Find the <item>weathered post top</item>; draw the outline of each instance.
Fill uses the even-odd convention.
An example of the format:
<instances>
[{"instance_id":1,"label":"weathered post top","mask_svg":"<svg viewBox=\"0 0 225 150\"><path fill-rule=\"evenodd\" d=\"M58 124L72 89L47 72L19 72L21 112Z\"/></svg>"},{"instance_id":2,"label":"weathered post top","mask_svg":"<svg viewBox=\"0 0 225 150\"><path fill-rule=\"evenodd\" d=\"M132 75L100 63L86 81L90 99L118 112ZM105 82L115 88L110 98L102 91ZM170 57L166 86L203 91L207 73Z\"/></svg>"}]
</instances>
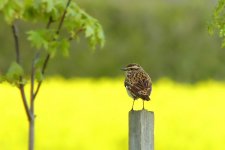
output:
<instances>
[{"instance_id":1,"label":"weathered post top","mask_svg":"<svg viewBox=\"0 0 225 150\"><path fill-rule=\"evenodd\" d=\"M132 110L129 113L129 150L154 150L154 112L145 110L140 110L136 111Z\"/></svg>"}]
</instances>

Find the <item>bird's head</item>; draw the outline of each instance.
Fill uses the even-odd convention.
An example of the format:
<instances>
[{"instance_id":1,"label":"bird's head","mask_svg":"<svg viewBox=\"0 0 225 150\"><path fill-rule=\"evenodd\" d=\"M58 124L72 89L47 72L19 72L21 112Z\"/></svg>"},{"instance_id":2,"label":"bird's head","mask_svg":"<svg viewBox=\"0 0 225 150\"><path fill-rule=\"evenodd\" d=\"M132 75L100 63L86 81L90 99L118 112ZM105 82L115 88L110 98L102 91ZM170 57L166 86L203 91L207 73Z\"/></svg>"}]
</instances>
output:
<instances>
[{"instance_id":1,"label":"bird's head","mask_svg":"<svg viewBox=\"0 0 225 150\"><path fill-rule=\"evenodd\" d=\"M122 70L126 72L127 73L137 71L143 70L141 66L135 63L130 63L132 64L129 64L125 67L120 70Z\"/></svg>"}]
</instances>

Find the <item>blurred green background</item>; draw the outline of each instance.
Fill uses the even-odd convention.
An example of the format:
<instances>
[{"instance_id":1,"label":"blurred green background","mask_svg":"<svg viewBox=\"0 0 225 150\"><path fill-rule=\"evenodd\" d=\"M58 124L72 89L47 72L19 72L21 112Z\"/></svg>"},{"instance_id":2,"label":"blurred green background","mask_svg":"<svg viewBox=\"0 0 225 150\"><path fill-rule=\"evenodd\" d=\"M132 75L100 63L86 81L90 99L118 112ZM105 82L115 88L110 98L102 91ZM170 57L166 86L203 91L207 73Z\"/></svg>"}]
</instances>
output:
<instances>
[{"instance_id":1,"label":"blurred green background","mask_svg":"<svg viewBox=\"0 0 225 150\"><path fill-rule=\"evenodd\" d=\"M124 150L128 148L128 112L131 107L132 101L127 95L123 83L121 67L129 63L134 62L141 64L151 76L153 81L153 92L151 96L152 101L146 103L146 108L155 112L155 150L224 150L225 134L224 104L225 74L225 50L221 48L221 42L219 38L208 34L207 28L217 1L213 0L141 0L137 1L131 0L77 0L76 2L91 15L98 19L105 31L106 43L102 51L98 49L94 52L82 38L77 42L73 42L69 57L65 58L59 55L50 61L47 70L48 80L44 82L36 101L36 139L35 148L43 150L99 150L103 149L110 150ZM0 150L22 150L27 148L27 129L28 125L20 96L16 88L4 83L0 85L0 112L1 116L0 133ZM3 16L0 15L0 73L4 73L15 58L11 28L4 23ZM20 22L19 26L21 39L22 63L28 73L30 69L30 61L34 56L25 38L26 34L24 32L29 26ZM142 104L139 99L134 109L140 109ZM29 82L26 91L29 96ZM62 76L56 79L55 76Z\"/></svg>"},{"instance_id":2,"label":"blurred green background","mask_svg":"<svg viewBox=\"0 0 225 150\"><path fill-rule=\"evenodd\" d=\"M99 20L104 29L106 38L106 43L104 48L93 53L84 40L80 38L80 42L73 42L69 58L57 55L55 59L51 60L47 72L48 75L61 75L66 78L77 77L112 77L121 76L121 72L119 68L129 63L134 62L141 64L151 75L154 80L164 77L168 77L176 81L183 82L193 82L210 79L223 80L225 76L225 51L221 49L219 38L208 35L207 25L210 20L217 1L207 0L159 0L161 1L153 0L152 1L146 0L135 1L125 0L97 0L93 1L89 0L78 0L77 3L90 14ZM0 66L2 72L6 72L7 68L14 57L14 45L9 43L13 40L10 28L3 21L3 17L0 15L0 43L1 47ZM21 38L23 47L22 49L23 55L23 64L30 70L29 60L30 62L32 52L28 47L28 43L25 38ZM24 31L28 26L25 24L20 24L20 36L25 37Z\"/></svg>"}]
</instances>

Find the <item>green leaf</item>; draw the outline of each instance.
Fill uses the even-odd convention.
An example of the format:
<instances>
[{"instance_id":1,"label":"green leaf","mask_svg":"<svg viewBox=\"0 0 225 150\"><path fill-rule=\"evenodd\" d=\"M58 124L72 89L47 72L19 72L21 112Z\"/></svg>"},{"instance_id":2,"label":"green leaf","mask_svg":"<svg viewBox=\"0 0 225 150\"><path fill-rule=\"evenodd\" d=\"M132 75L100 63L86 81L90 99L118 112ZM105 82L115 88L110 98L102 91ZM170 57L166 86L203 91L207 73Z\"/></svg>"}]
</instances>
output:
<instances>
[{"instance_id":1,"label":"green leaf","mask_svg":"<svg viewBox=\"0 0 225 150\"><path fill-rule=\"evenodd\" d=\"M7 4L8 0L1 0L0 3L0 10L2 10L6 4Z\"/></svg>"},{"instance_id":2,"label":"green leaf","mask_svg":"<svg viewBox=\"0 0 225 150\"><path fill-rule=\"evenodd\" d=\"M98 24L95 20L91 20L93 21L92 24L88 24L86 27L85 34L86 32L86 36L89 40L89 43L92 48L95 49L96 45L99 44L100 44L101 47L105 46L104 45L105 40L104 35L102 28L99 23Z\"/></svg>"},{"instance_id":3,"label":"green leaf","mask_svg":"<svg viewBox=\"0 0 225 150\"><path fill-rule=\"evenodd\" d=\"M41 70L42 69L37 69L35 73L35 80L36 78L37 82L40 82L44 80L44 76Z\"/></svg>"},{"instance_id":4,"label":"green leaf","mask_svg":"<svg viewBox=\"0 0 225 150\"><path fill-rule=\"evenodd\" d=\"M16 62L12 62L12 63L9 68L6 74L6 79L9 83L13 83L18 84L20 79L20 76L21 78L24 74L23 68L17 63Z\"/></svg>"},{"instance_id":5,"label":"green leaf","mask_svg":"<svg viewBox=\"0 0 225 150\"><path fill-rule=\"evenodd\" d=\"M6 21L8 24L12 24L12 23L15 19L19 19L22 18L23 10L23 6L21 2L22 1L12 0L7 0L9 1L3 0L3 2L0 2L0 8L1 6L0 10L2 10L3 13Z\"/></svg>"},{"instance_id":6,"label":"green leaf","mask_svg":"<svg viewBox=\"0 0 225 150\"><path fill-rule=\"evenodd\" d=\"M85 30L85 35L87 38L93 35L94 33L94 28L90 25L86 25Z\"/></svg>"},{"instance_id":7,"label":"green leaf","mask_svg":"<svg viewBox=\"0 0 225 150\"><path fill-rule=\"evenodd\" d=\"M34 65L35 69L39 69L43 66L44 60L44 58L39 58L41 57L37 58L36 58L34 62Z\"/></svg>"},{"instance_id":8,"label":"green leaf","mask_svg":"<svg viewBox=\"0 0 225 150\"><path fill-rule=\"evenodd\" d=\"M212 23L208 25L208 31L210 35L213 35L214 33L214 28L213 30L214 26Z\"/></svg>"},{"instance_id":9,"label":"green leaf","mask_svg":"<svg viewBox=\"0 0 225 150\"><path fill-rule=\"evenodd\" d=\"M53 10L54 6L54 0L42 0L42 4L43 6L46 10L46 12L51 12Z\"/></svg>"},{"instance_id":10,"label":"green leaf","mask_svg":"<svg viewBox=\"0 0 225 150\"><path fill-rule=\"evenodd\" d=\"M45 45L46 43L46 41L39 32L35 31L28 31L27 34L28 34L28 38L27 38L32 44L32 46L37 47L35 48L40 49L43 44Z\"/></svg>"},{"instance_id":11,"label":"green leaf","mask_svg":"<svg viewBox=\"0 0 225 150\"><path fill-rule=\"evenodd\" d=\"M62 54L66 57L70 56L69 55L69 50L70 44L67 39L63 39L62 41L61 39L58 49L61 50Z\"/></svg>"},{"instance_id":12,"label":"green leaf","mask_svg":"<svg viewBox=\"0 0 225 150\"><path fill-rule=\"evenodd\" d=\"M63 56L64 55L65 57L69 56L69 50L70 44L68 40L64 38L65 39L50 42L48 51L51 55L53 57L55 56L56 52L61 52Z\"/></svg>"},{"instance_id":13,"label":"green leaf","mask_svg":"<svg viewBox=\"0 0 225 150\"><path fill-rule=\"evenodd\" d=\"M64 25L70 34L71 32L71 37L74 38L78 38L74 36L77 36L76 32L82 29L84 32L85 36L88 40L89 41L89 45L93 48L95 48L97 45L98 44L102 47L103 47L105 40L104 33L102 28L98 21L94 18L89 15L77 5L73 2L71 2L70 8L69 6L66 16Z\"/></svg>"},{"instance_id":14,"label":"green leaf","mask_svg":"<svg viewBox=\"0 0 225 150\"><path fill-rule=\"evenodd\" d=\"M27 20L30 21L36 21L40 16L40 11L37 10L39 9L37 9L33 6L32 2L27 2L24 7L26 8L24 8L23 19L27 21Z\"/></svg>"},{"instance_id":15,"label":"green leaf","mask_svg":"<svg viewBox=\"0 0 225 150\"><path fill-rule=\"evenodd\" d=\"M98 26L96 33L97 31L98 43L100 43L101 48L104 46L105 42L105 38L103 30L100 24L98 24L99 28Z\"/></svg>"},{"instance_id":16,"label":"green leaf","mask_svg":"<svg viewBox=\"0 0 225 150\"><path fill-rule=\"evenodd\" d=\"M49 43L49 47L47 51L49 54L50 52L51 57L54 57L56 53L58 46L58 41L54 41L56 40L52 41Z\"/></svg>"},{"instance_id":17,"label":"green leaf","mask_svg":"<svg viewBox=\"0 0 225 150\"><path fill-rule=\"evenodd\" d=\"M215 9L213 14L212 21L208 27L208 30L210 34L216 33L218 37L219 36L222 40L222 42L221 46L224 47L225 47L225 21L224 23L225 15L224 16L225 8L225 0L219 0L217 5Z\"/></svg>"},{"instance_id":18,"label":"green leaf","mask_svg":"<svg viewBox=\"0 0 225 150\"><path fill-rule=\"evenodd\" d=\"M42 71L42 67L44 63L44 58L38 57L37 57L34 62L35 72L35 79L39 82L43 80L44 78Z\"/></svg>"},{"instance_id":19,"label":"green leaf","mask_svg":"<svg viewBox=\"0 0 225 150\"><path fill-rule=\"evenodd\" d=\"M50 30L46 30L42 29L44 30L35 30L37 31L32 30L27 32L28 36L27 38L29 42L30 40L31 44L31 45L38 49L43 48L46 50L49 48L49 42L51 39L51 34Z\"/></svg>"}]
</instances>

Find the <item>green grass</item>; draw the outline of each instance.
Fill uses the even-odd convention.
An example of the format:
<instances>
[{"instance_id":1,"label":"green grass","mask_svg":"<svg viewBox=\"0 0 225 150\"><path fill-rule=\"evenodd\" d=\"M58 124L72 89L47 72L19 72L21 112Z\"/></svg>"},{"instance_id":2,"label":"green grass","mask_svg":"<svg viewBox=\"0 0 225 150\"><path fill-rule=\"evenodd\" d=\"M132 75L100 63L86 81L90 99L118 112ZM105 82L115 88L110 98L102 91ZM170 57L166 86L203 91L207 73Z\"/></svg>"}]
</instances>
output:
<instances>
[{"instance_id":1,"label":"green grass","mask_svg":"<svg viewBox=\"0 0 225 150\"><path fill-rule=\"evenodd\" d=\"M128 96L123 85L123 81L119 79L103 79L99 80L83 79L70 80L52 79L44 83L35 102L36 106L36 141L35 145L36 149L47 150L107 150L124 150L128 149L128 111L131 109L132 101ZM184 85L175 83L165 79L153 84L153 91L150 102L145 103L146 109L155 111L155 150L220 150L225 149L224 140L225 142L225 84L213 81L191 85ZM0 150L22 150L27 149L27 130L28 124L18 90L14 87L4 84L0 86L0 112L1 116L0 131ZM142 100L138 100L135 104L135 109L141 109Z\"/></svg>"}]
</instances>

